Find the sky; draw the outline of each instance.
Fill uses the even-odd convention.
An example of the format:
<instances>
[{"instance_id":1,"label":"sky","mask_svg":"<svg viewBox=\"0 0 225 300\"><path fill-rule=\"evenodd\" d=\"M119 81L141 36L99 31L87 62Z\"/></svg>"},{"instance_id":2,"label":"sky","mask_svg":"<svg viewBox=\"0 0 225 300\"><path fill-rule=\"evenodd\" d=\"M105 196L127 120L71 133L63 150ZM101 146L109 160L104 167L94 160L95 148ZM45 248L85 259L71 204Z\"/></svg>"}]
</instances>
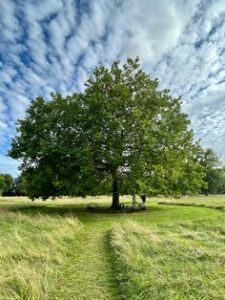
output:
<instances>
[{"instance_id":1,"label":"sky","mask_svg":"<svg viewBox=\"0 0 225 300\"><path fill-rule=\"evenodd\" d=\"M0 0L0 173L9 173L16 177L19 173L17 167L20 163L7 157L7 152L10 147L11 139L16 133L16 120L23 118L31 100L39 96L49 97L50 92L57 91L66 95L84 89L83 85L95 66L102 64L108 66L115 60L125 61L127 57L139 56L145 71L149 73L152 78L160 78L160 88L170 89L172 95L182 97L183 103L182 110L188 114L196 137L200 139L203 147L209 147L213 149L225 159L225 24L225 0L82 0Z\"/></svg>"}]
</instances>

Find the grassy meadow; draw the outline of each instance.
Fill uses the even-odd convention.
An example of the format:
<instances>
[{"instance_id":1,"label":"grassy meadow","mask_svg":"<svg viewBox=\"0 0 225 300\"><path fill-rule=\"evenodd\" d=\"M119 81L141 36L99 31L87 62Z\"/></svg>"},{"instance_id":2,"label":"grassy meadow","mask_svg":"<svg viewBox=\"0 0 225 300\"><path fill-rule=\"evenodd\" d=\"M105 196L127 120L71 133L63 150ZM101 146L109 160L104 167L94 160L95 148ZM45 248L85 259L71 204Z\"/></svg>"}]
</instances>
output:
<instances>
[{"instance_id":1,"label":"grassy meadow","mask_svg":"<svg viewBox=\"0 0 225 300\"><path fill-rule=\"evenodd\" d=\"M99 212L87 212L86 207L89 202L96 202L99 206L106 207L110 205L110 198L104 197L82 199L78 198L74 199L67 198L54 200L33 202L25 198L0 197L0 300L31 300L66 299L85 300L154 299L225 299L225 196L210 196L208 197L187 197L179 199L159 198L147 199L147 210L139 212L123 214L115 214ZM122 197L120 202L129 203L132 197Z\"/></svg>"}]
</instances>

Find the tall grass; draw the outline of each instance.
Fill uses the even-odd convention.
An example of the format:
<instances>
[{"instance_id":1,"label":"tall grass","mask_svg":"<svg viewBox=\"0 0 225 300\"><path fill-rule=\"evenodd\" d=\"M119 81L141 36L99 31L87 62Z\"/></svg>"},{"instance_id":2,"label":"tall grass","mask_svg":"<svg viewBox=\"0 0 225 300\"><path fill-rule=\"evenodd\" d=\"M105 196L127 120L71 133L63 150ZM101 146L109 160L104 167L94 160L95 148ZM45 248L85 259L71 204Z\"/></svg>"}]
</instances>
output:
<instances>
[{"instance_id":1,"label":"tall grass","mask_svg":"<svg viewBox=\"0 0 225 300\"><path fill-rule=\"evenodd\" d=\"M18 212L9 212L2 210L0 213L1 222L0 231L0 299L14 300L16 299L31 300L48 299L48 295L54 288L54 284L57 280L60 268L64 264L67 259L69 243L75 238L77 233L83 226L73 214L63 215L65 217L44 215L40 214L30 216L28 215L23 215Z\"/></svg>"},{"instance_id":2,"label":"tall grass","mask_svg":"<svg viewBox=\"0 0 225 300\"><path fill-rule=\"evenodd\" d=\"M0 198L0 300L26 300L87 299L91 300L100 299L114 300L119 299L119 293L125 299L213 299L224 299L224 272L225 258L223 221L217 221L225 215L222 211L203 208L162 205L156 204L160 200L169 200L156 198L147 200L148 207L146 211L127 214L114 214L98 212L92 214L85 209L89 202L94 202L101 207L108 207L111 202L111 197L102 197L72 198L67 198L44 202L39 201L30 202L27 198ZM130 203L130 196L125 196L120 200L124 203ZM189 199L196 203L206 197L197 200ZM109 247L109 231L110 235L111 247ZM200 222L201 218L208 221ZM181 223L181 220L190 221ZM159 221L161 225L155 226ZM222 204L225 198L221 198Z\"/></svg>"},{"instance_id":3,"label":"tall grass","mask_svg":"<svg viewBox=\"0 0 225 300\"><path fill-rule=\"evenodd\" d=\"M116 263L117 277L123 299L158 299L165 299L169 300L184 299L201 299L214 300L225 299L225 224L224 220L216 222L183 222L154 226L150 229L133 222L124 222L121 226L116 225L111 232L110 237Z\"/></svg>"}]
</instances>

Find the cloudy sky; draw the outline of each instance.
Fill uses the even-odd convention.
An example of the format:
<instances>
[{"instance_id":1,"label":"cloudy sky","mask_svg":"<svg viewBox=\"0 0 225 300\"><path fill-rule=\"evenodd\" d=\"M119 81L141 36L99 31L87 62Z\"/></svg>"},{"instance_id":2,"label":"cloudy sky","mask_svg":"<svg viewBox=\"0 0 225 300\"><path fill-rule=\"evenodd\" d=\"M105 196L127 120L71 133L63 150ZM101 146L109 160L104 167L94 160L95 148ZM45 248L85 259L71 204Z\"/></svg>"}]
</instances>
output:
<instances>
[{"instance_id":1,"label":"cloudy sky","mask_svg":"<svg viewBox=\"0 0 225 300\"><path fill-rule=\"evenodd\" d=\"M152 76L160 79L162 88L169 88L174 95L181 95L183 99L183 110L188 113L196 136L201 139L203 146L212 148L225 157L225 4L225 0L82 0L0 0L0 172L7 172L17 176L17 162L7 157L6 153L9 148L11 139L15 132L15 123L18 118L23 118L26 109L32 99L39 95L47 96L53 91L59 91L65 94L81 90L86 79L95 66L99 64L109 65L113 60L139 56L143 64L143 68Z\"/></svg>"}]
</instances>

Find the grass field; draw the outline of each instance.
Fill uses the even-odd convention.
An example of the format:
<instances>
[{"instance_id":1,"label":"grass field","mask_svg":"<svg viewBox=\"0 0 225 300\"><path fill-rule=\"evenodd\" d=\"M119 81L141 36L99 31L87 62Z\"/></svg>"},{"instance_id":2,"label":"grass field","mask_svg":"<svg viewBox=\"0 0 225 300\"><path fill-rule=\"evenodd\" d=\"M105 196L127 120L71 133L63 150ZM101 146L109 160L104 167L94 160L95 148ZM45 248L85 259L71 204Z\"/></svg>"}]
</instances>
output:
<instances>
[{"instance_id":1,"label":"grass field","mask_svg":"<svg viewBox=\"0 0 225 300\"><path fill-rule=\"evenodd\" d=\"M177 205L184 205L188 206L188 205L192 206L201 207L215 208L218 209L225 210L225 196L223 195L209 195L211 196L206 196L186 197L174 199L170 198L166 198L162 199L163 198L156 199L156 203L161 204L167 204L172 205L170 204Z\"/></svg>"},{"instance_id":2,"label":"grass field","mask_svg":"<svg viewBox=\"0 0 225 300\"><path fill-rule=\"evenodd\" d=\"M95 202L102 206L109 206L111 200L107 197L80 199L60 199L44 202L39 201L33 202L25 198L0 198L0 300L17 299L23 300L68 299L82 300L151 299L225 299L225 213L223 209L225 202L225 196L201 197L176 199L158 198L148 200L148 206L146 211L127 214L91 213L86 210L86 205L90 202ZM130 201L130 197L123 197L122 202L126 203Z\"/></svg>"}]
</instances>

